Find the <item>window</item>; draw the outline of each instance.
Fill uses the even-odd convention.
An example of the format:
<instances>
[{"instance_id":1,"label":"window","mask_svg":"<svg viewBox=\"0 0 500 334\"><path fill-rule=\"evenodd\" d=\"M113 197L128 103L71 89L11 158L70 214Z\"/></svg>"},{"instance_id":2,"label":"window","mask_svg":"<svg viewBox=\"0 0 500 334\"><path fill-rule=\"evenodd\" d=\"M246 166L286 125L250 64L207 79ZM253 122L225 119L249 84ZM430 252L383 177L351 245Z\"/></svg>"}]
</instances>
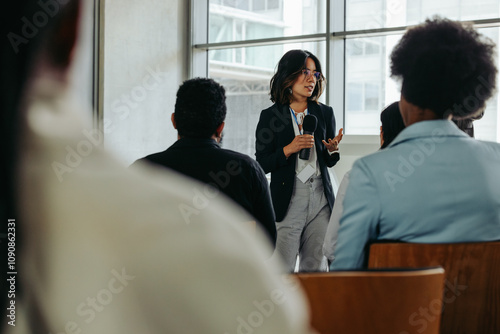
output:
<instances>
[{"instance_id":1,"label":"window","mask_svg":"<svg viewBox=\"0 0 500 334\"><path fill-rule=\"evenodd\" d=\"M269 0L237 1L222 1L208 0L210 43L238 41L249 39L279 37L325 32L326 27L326 17L322 14L326 5L324 0L311 0L307 1L299 0ZM222 30L230 30L231 21L238 20L244 23L249 34L248 36L233 36L229 33L219 38L213 38L216 36L215 31ZM194 0L195 4L207 2L204 0L198 1Z\"/></svg>"},{"instance_id":2,"label":"window","mask_svg":"<svg viewBox=\"0 0 500 334\"><path fill-rule=\"evenodd\" d=\"M379 115L384 106L399 99L398 87L394 85L394 81L387 76L388 68L388 57L394 45L401 37L399 34L396 38L380 37L358 38L346 39L346 59L345 63L346 83L347 81L345 92L346 97L345 114L345 125L346 133L352 134L363 135L369 134L374 135L379 134Z\"/></svg>"},{"instance_id":3,"label":"window","mask_svg":"<svg viewBox=\"0 0 500 334\"><path fill-rule=\"evenodd\" d=\"M253 41L274 38L284 38L297 35L322 33L326 35L326 17L322 15L325 9L325 0L263 0L243 1L247 6L241 5L239 1L212 1L204 2L208 11L208 45L217 45L218 43L241 42L241 46L207 48L208 52L203 54L207 61L201 61L208 65L199 72L193 73L193 76L208 76L220 82L226 89L228 112L222 142L223 147L231 149L253 156L255 152L255 130L261 111L271 105L269 93L269 84L278 61L287 50L299 48L306 49L318 56L323 65L326 61L326 47L325 38L318 42L317 37L288 43L279 42L266 45L246 45L246 41ZM207 35L200 27L201 36ZM309 20L310 17L321 18L313 21Z\"/></svg>"},{"instance_id":4,"label":"window","mask_svg":"<svg viewBox=\"0 0 500 334\"><path fill-rule=\"evenodd\" d=\"M193 19L193 59L192 76L211 76L226 87L228 98L228 117L224 141L226 147L254 156L254 132L260 111L271 104L268 93L270 79L277 63L286 50L297 48L309 49L320 58L328 86L321 100L333 107L338 127L344 127L345 133L351 135L378 135L380 111L387 105L400 99L400 85L390 77L389 57L394 46L399 40L407 27L423 22L427 18L436 14L453 19L473 21L481 32L500 45L500 0L344 0L266 0L238 1L192 0L192 7L201 8L207 20ZM496 96L489 101L484 117L474 123L477 138L496 141L500 141L499 100Z\"/></svg>"},{"instance_id":5,"label":"window","mask_svg":"<svg viewBox=\"0 0 500 334\"><path fill-rule=\"evenodd\" d=\"M471 20L496 19L499 17L499 13L500 5L498 0L413 0L409 1L403 0L346 0L346 24L347 30L366 30L380 28L400 27L417 24L434 15L438 15L446 17L450 19L466 21Z\"/></svg>"}]
</instances>

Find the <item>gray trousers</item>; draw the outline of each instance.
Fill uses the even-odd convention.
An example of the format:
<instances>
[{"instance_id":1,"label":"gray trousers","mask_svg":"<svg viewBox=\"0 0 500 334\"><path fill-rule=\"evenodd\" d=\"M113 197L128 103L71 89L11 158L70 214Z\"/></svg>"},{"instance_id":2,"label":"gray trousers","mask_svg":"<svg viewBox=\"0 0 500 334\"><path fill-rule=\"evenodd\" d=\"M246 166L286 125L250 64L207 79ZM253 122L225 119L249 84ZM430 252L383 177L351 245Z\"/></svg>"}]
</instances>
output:
<instances>
[{"instance_id":1,"label":"gray trousers","mask_svg":"<svg viewBox=\"0 0 500 334\"><path fill-rule=\"evenodd\" d=\"M327 261L322 251L323 243L331 212L328 202L325 196L321 176L314 176L305 183L303 183L298 179L295 180L295 185L288 211L284 219L280 222L276 222L277 232L277 236L276 249L273 256L279 256L284 263L286 271L290 273L295 271L297 256L299 256L299 272L327 271Z\"/></svg>"}]
</instances>

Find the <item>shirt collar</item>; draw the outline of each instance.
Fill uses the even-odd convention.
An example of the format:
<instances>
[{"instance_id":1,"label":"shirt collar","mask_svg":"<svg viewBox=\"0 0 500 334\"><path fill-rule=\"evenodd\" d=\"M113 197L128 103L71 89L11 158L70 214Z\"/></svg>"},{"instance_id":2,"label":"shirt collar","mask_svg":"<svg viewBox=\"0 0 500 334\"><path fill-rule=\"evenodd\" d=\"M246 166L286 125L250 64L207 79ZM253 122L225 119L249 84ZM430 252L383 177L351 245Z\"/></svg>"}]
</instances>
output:
<instances>
[{"instance_id":1,"label":"shirt collar","mask_svg":"<svg viewBox=\"0 0 500 334\"><path fill-rule=\"evenodd\" d=\"M396 146L403 142L421 138L444 137L470 137L457 127L452 121L448 120L432 120L430 121L421 121L413 124L405 128L392 142L388 147Z\"/></svg>"},{"instance_id":2,"label":"shirt collar","mask_svg":"<svg viewBox=\"0 0 500 334\"><path fill-rule=\"evenodd\" d=\"M177 140L173 145L178 146L184 147L188 146L205 147L213 147L220 148L220 146L214 139L210 138L197 138L185 137Z\"/></svg>"}]
</instances>

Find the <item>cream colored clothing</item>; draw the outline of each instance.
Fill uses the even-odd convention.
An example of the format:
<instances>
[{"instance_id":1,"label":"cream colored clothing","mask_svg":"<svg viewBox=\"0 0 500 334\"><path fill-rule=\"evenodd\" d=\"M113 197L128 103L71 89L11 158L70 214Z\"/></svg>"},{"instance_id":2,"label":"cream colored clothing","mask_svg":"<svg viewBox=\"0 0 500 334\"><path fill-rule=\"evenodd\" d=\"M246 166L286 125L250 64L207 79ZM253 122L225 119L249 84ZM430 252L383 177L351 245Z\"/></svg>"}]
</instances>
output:
<instances>
[{"instance_id":1,"label":"cream colored clothing","mask_svg":"<svg viewBox=\"0 0 500 334\"><path fill-rule=\"evenodd\" d=\"M24 306L36 304L51 333L191 333L307 333L309 319L304 296L296 281L285 281L280 275L281 263L264 263L270 247L260 229L253 232L238 222L242 213L221 195L204 185L189 180L173 172L152 168L127 169L98 147L102 142L102 134L82 128L81 122L75 120L75 106L57 98L48 84L28 111L20 167L20 216L16 220L25 232L25 252L18 256L18 285L22 285L28 299ZM33 333L23 326L22 319L28 319L26 308L17 303L18 326L8 328L8 333Z\"/></svg>"}]
</instances>

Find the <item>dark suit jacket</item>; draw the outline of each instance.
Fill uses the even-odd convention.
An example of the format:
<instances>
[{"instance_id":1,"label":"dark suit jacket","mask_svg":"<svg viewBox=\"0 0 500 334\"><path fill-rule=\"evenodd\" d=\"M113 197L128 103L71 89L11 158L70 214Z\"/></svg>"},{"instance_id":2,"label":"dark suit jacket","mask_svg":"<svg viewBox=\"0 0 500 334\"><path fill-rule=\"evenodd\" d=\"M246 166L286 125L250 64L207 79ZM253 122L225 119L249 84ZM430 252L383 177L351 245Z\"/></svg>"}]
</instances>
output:
<instances>
[{"instance_id":1,"label":"dark suit jacket","mask_svg":"<svg viewBox=\"0 0 500 334\"><path fill-rule=\"evenodd\" d=\"M258 163L249 156L233 151L221 148L213 139L193 138L181 138L165 151L149 155L137 161L148 161L174 170L207 184L211 184L229 197L241 206L261 224L268 235L273 245L275 245L276 237L275 214L272 206L268 183L264 173Z\"/></svg>"},{"instance_id":2,"label":"dark suit jacket","mask_svg":"<svg viewBox=\"0 0 500 334\"><path fill-rule=\"evenodd\" d=\"M295 182L295 167L298 154L292 154L287 160L282 149L293 141L295 136L289 106L285 105L274 104L274 105L262 111L256 131L256 159L262 167L265 173L271 172L271 194L277 222L282 221L286 215L291 198ZM334 201L334 196L330 178L327 167L332 167L341 159L338 152L330 155L322 141L323 139L334 138L336 134L336 125L332 107L312 102L308 102L308 112L317 117L318 123L314 134L317 157L322 177L325 195L332 209Z\"/></svg>"}]
</instances>

